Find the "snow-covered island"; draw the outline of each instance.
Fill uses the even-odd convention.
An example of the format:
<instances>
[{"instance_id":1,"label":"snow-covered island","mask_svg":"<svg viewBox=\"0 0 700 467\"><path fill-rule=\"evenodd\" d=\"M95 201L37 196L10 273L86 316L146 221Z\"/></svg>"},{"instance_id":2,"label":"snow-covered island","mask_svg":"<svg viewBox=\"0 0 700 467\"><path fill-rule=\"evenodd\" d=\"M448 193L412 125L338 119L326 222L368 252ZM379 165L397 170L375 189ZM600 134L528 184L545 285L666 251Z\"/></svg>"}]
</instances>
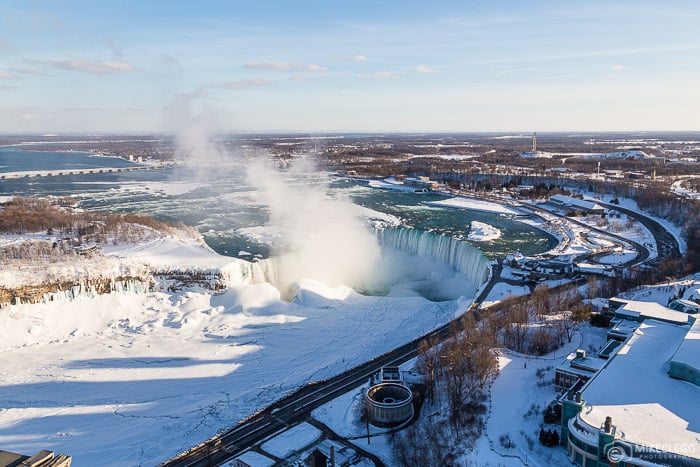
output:
<instances>
[{"instance_id":1,"label":"snow-covered island","mask_svg":"<svg viewBox=\"0 0 700 467\"><path fill-rule=\"evenodd\" d=\"M488 224L482 222L476 221L472 221L467 238L467 240L479 242L494 240L500 238L501 234L500 230Z\"/></svg>"}]
</instances>

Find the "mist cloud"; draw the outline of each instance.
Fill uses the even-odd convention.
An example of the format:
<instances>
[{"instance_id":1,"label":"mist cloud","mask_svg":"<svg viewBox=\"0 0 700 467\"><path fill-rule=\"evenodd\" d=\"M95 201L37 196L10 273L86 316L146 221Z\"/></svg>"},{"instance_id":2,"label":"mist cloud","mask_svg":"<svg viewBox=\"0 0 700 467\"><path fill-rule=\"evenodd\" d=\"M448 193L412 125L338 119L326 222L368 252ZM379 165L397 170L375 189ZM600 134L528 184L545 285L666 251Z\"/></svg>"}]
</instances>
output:
<instances>
[{"instance_id":1,"label":"mist cloud","mask_svg":"<svg viewBox=\"0 0 700 467\"><path fill-rule=\"evenodd\" d=\"M308 179L316 172L310 163L298 162L287 172L281 172L261 162L254 162L247 167L247 183L259 190L259 199L269 210L270 222L285 240L284 251L272 251L281 257L275 263L278 285L283 290L301 278L313 278L330 285L349 285L353 287L362 287L371 280L380 257L379 243L360 218L354 205L348 201L328 198L326 194L327 184Z\"/></svg>"}]
</instances>

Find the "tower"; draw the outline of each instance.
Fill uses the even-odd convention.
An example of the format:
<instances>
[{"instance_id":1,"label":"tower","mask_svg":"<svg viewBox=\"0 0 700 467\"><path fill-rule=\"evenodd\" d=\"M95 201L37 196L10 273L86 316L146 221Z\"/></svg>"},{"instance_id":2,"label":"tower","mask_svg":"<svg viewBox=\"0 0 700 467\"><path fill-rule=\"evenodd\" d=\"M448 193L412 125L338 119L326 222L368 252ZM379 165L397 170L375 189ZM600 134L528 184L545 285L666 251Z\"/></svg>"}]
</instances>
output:
<instances>
[{"instance_id":1,"label":"tower","mask_svg":"<svg viewBox=\"0 0 700 467\"><path fill-rule=\"evenodd\" d=\"M536 132L533 133L532 148L532 153L536 153L537 151L537 139Z\"/></svg>"}]
</instances>

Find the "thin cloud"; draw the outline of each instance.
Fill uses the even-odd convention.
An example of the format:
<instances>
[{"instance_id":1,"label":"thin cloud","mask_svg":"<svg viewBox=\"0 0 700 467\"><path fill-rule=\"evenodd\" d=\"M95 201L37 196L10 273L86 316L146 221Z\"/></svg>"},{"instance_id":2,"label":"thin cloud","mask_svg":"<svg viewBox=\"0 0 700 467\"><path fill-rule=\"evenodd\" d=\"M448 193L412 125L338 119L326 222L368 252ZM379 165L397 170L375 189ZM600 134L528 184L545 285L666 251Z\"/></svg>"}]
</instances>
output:
<instances>
[{"instance_id":1,"label":"thin cloud","mask_svg":"<svg viewBox=\"0 0 700 467\"><path fill-rule=\"evenodd\" d=\"M296 75L294 76L290 76L288 79L289 81L304 82L318 81L318 77L314 76L304 75Z\"/></svg>"},{"instance_id":2,"label":"thin cloud","mask_svg":"<svg viewBox=\"0 0 700 467\"><path fill-rule=\"evenodd\" d=\"M326 67L318 66L319 65L309 64L311 65L307 65L300 69L300 71L321 72L325 71L328 69Z\"/></svg>"},{"instance_id":3,"label":"thin cloud","mask_svg":"<svg viewBox=\"0 0 700 467\"><path fill-rule=\"evenodd\" d=\"M625 69L626 68L622 65L620 65L619 64L611 67L611 70L616 71L621 71Z\"/></svg>"},{"instance_id":4,"label":"thin cloud","mask_svg":"<svg viewBox=\"0 0 700 467\"><path fill-rule=\"evenodd\" d=\"M44 69L37 67L18 67L20 68L16 68L12 69L13 72L28 75L26 74L33 75L46 75L47 71Z\"/></svg>"},{"instance_id":5,"label":"thin cloud","mask_svg":"<svg viewBox=\"0 0 700 467\"><path fill-rule=\"evenodd\" d=\"M368 60L368 57L362 54L356 54L358 55L341 57L340 58L341 61L352 62L363 62Z\"/></svg>"},{"instance_id":6,"label":"thin cloud","mask_svg":"<svg viewBox=\"0 0 700 467\"><path fill-rule=\"evenodd\" d=\"M49 63L57 68L74 71L96 74L108 74L129 73L137 70L129 63L119 62L97 61L91 60L62 60L58 61L53 61Z\"/></svg>"},{"instance_id":7,"label":"thin cloud","mask_svg":"<svg viewBox=\"0 0 700 467\"><path fill-rule=\"evenodd\" d=\"M244 65L245 68L260 70L284 71L305 72L319 72L326 71L328 68L312 64L297 64L286 62L255 62Z\"/></svg>"},{"instance_id":8,"label":"thin cloud","mask_svg":"<svg viewBox=\"0 0 700 467\"><path fill-rule=\"evenodd\" d=\"M430 74L436 73L436 71L424 65L418 65L418 66L414 68L414 72L415 71L419 73Z\"/></svg>"},{"instance_id":9,"label":"thin cloud","mask_svg":"<svg viewBox=\"0 0 700 467\"><path fill-rule=\"evenodd\" d=\"M0 79L12 79L16 78L16 76L15 74L6 72L0 71Z\"/></svg>"},{"instance_id":10,"label":"thin cloud","mask_svg":"<svg viewBox=\"0 0 700 467\"><path fill-rule=\"evenodd\" d=\"M274 84L274 81L266 79L249 79L245 80L241 80L224 82L213 83L208 86L212 88L226 89L230 89L234 90L258 87L266 86L270 86Z\"/></svg>"},{"instance_id":11,"label":"thin cloud","mask_svg":"<svg viewBox=\"0 0 700 467\"><path fill-rule=\"evenodd\" d=\"M391 79L396 77L396 73L392 71L379 71L373 74L374 78L379 79Z\"/></svg>"}]
</instances>

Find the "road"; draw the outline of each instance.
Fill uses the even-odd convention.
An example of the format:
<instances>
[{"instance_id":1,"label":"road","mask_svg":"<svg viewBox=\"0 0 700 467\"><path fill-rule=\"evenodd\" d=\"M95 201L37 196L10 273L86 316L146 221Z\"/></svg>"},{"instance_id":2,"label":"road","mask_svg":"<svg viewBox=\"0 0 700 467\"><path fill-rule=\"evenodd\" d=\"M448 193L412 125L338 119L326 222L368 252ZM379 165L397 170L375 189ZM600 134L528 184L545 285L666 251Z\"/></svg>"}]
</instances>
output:
<instances>
[{"instance_id":1,"label":"road","mask_svg":"<svg viewBox=\"0 0 700 467\"><path fill-rule=\"evenodd\" d=\"M597 203L609 209L620 211L643 225L651 232L655 239L657 245L658 259L660 261L665 259L676 258L680 257L680 250L678 242L672 234L658 222L640 213L612 204L608 204L599 202Z\"/></svg>"}]
</instances>

